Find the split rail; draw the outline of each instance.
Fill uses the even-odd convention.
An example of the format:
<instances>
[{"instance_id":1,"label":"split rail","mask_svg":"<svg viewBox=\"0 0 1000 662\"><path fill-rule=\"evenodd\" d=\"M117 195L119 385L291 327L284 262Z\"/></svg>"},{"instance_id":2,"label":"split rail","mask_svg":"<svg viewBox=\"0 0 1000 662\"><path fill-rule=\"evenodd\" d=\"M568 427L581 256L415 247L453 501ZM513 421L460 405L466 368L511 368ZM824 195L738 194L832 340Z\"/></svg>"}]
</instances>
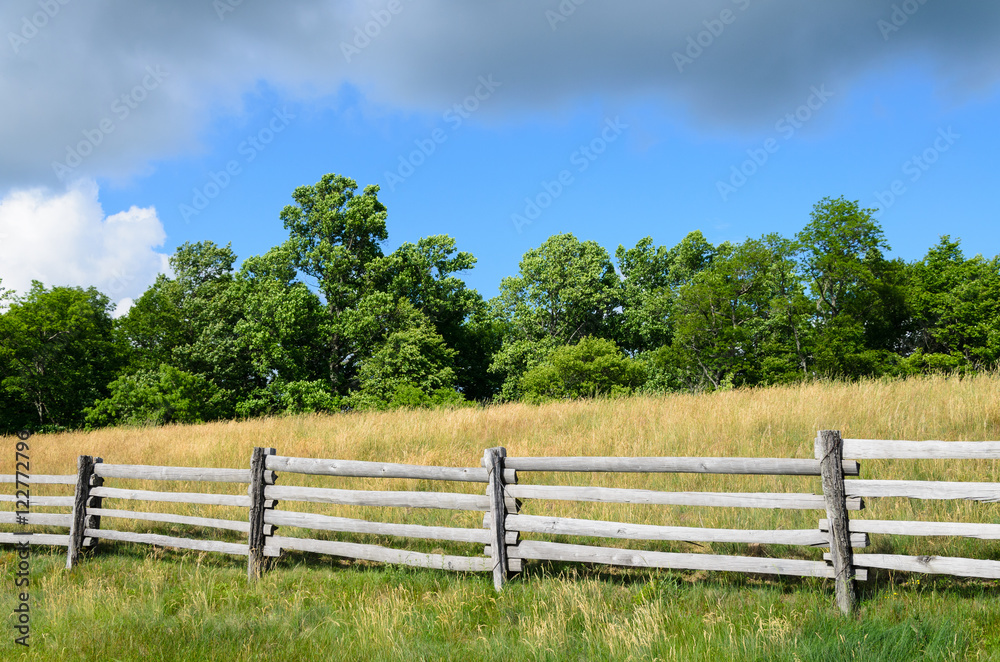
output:
<instances>
[{"instance_id":1,"label":"split rail","mask_svg":"<svg viewBox=\"0 0 1000 662\"><path fill-rule=\"evenodd\" d=\"M837 605L846 613L856 606L855 580L866 580L868 568L1000 579L1000 560L856 553L869 544L869 535L946 536L1000 540L1000 524L851 519L871 498L955 499L1000 502L1000 483L860 479L859 459L1000 459L1000 442L924 442L842 439L836 430L818 433L814 459L754 458L584 457L507 457L505 448L487 448L478 467L447 467L281 456L272 448L255 448L248 469L115 465L90 456L80 456L76 475L32 475L31 484L75 486L73 496L31 496L28 516L0 510L0 538L0 543L66 546L68 569L101 540L144 544L247 556L249 580L258 579L283 553L296 552L456 571L491 573L497 591L529 561L580 562L621 566L808 576L834 579ZM815 528L746 529L656 525L547 515L546 502L632 504L640 507L675 506L824 511ZM580 485L523 484L519 478L536 474L708 474L818 477L821 489L814 493L674 491ZM822 560L727 554L670 552L555 541L557 537L653 542L734 543L828 548ZM406 514L413 508L452 511L456 516L441 526L312 512L331 506L366 512ZM245 494L135 489L105 485L118 480L246 485ZM417 540L448 546L451 553L415 551L403 543L391 546L340 539L362 535ZM125 520L133 530L144 521L193 528L195 537L111 529L107 522ZM135 502L183 504L200 512L220 506L229 517L207 517L136 509ZM420 490L357 489L365 479L398 479L418 483ZM68 529L68 533L25 532L23 524ZM27 494L0 495L0 502L28 505ZM352 481L352 488L315 486L326 479ZM469 526L468 512L482 513L482 526ZM311 483L307 485L278 485L279 476ZM223 531L212 539L196 537L205 529ZM278 527L307 533L303 535L276 535ZM15 483L14 475L0 475L0 483ZM35 507L58 512L34 512Z\"/></svg>"}]
</instances>

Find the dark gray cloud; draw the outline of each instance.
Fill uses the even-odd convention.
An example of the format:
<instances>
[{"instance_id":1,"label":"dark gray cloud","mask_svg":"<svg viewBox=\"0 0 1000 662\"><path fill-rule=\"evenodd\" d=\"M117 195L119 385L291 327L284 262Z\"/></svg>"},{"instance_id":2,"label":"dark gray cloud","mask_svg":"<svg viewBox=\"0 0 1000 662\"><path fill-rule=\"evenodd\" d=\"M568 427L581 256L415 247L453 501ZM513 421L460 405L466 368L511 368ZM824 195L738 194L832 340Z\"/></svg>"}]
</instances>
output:
<instances>
[{"instance_id":1,"label":"dark gray cloud","mask_svg":"<svg viewBox=\"0 0 1000 662\"><path fill-rule=\"evenodd\" d=\"M68 147L101 135L101 141L72 174L130 177L152 161L199 150L198 136L211 118L238 116L242 96L264 81L292 99L324 100L346 82L358 86L372 102L394 108L440 112L470 93L480 75L492 74L504 87L478 117L502 123L523 113L558 112L576 99L599 98L618 104L637 98L659 98L666 112L679 112L701 129L766 126L807 97L810 86L825 84L842 92L859 76L907 59L925 66L946 93L956 99L994 85L1000 73L1000 4L955 0L847 0L805 3L788 0L715 0L707 2L576 0L463 2L458 0L373 0L361 2L263 2L259 0L133 0L127 4L99 0L7 0L0 9L4 41L0 46L0 188L56 183L51 163L66 160Z\"/></svg>"}]
</instances>

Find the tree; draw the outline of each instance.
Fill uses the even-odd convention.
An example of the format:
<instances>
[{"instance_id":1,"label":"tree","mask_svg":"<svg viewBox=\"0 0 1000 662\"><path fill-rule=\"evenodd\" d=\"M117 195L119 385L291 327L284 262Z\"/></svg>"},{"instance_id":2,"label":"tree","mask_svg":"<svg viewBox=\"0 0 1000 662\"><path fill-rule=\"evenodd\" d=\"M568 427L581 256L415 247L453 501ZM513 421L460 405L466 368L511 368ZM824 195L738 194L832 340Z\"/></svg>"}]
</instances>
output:
<instances>
[{"instance_id":1,"label":"tree","mask_svg":"<svg viewBox=\"0 0 1000 662\"><path fill-rule=\"evenodd\" d=\"M663 246L654 248L650 236L640 240L634 248L626 250L621 244L615 253L622 281L621 308L618 337L620 346L633 353L655 350L671 342L673 331L673 307L676 290L710 265L716 250L704 237L700 231L692 231L679 244L669 249Z\"/></svg>"},{"instance_id":2,"label":"tree","mask_svg":"<svg viewBox=\"0 0 1000 662\"><path fill-rule=\"evenodd\" d=\"M960 369L983 370L995 367L1000 358L1000 258L986 259L979 255L968 260L964 257L959 241L945 234L923 259L910 266L908 277L907 303L913 315L913 332L911 336L911 354L902 368L903 373L927 369Z\"/></svg>"},{"instance_id":3,"label":"tree","mask_svg":"<svg viewBox=\"0 0 1000 662\"><path fill-rule=\"evenodd\" d=\"M495 381L487 371L494 348L489 327L485 323L486 305L477 291L468 288L456 274L473 268L477 260L470 253L457 251L455 239L444 235L422 238L415 244L406 242L390 255L373 260L369 267L368 279L370 291L390 293L396 299L405 300L424 315L449 348L456 350L454 369L458 387L468 399L483 400L491 396L496 387Z\"/></svg>"},{"instance_id":4,"label":"tree","mask_svg":"<svg viewBox=\"0 0 1000 662\"><path fill-rule=\"evenodd\" d=\"M168 365L188 374L202 376L218 388L224 405L220 405L219 416L232 417L237 401L263 382L254 377L251 354L237 333L243 314L244 291L237 291L233 266L237 258L230 246L219 246L209 241L182 244L170 258L174 278L161 275L119 322L120 329L132 350L127 374L156 373L162 365Z\"/></svg>"},{"instance_id":5,"label":"tree","mask_svg":"<svg viewBox=\"0 0 1000 662\"><path fill-rule=\"evenodd\" d=\"M593 241L581 242L570 233L551 237L538 248L529 251L522 257L518 276L503 278L499 295L491 301L492 312L503 329L503 345L495 355L490 369L504 377L501 398L516 399L519 394L519 382L522 374L539 362L555 347L576 342L588 335L603 338L613 338L615 309L619 306L620 281L605 249Z\"/></svg>"},{"instance_id":6,"label":"tree","mask_svg":"<svg viewBox=\"0 0 1000 662\"><path fill-rule=\"evenodd\" d=\"M381 243L387 239L386 208L377 198L379 186L368 185L360 196L356 194L357 184L354 180L335 174L326 174L315 185L297 187L292 196L296 203L282 209L281 218L290 235L283 247L292 267L314 280L324 302L327 311L325 344L327 374L333 393L346 394L355 384L360 355L349 341L350 330L345 327L344 314L355 307L366 292L365 283L369 268L373 261L382 256Z\"/></svg>"},{"instance_id":7,"label":"tree","mask_svg":"<svg viewBox=\"0 0 1000 662\"><path fill-rule=\"evenodd\" d=\"M106 393L106 386L122 363L122 347L115 337L111 315L114 306L108 298L93 288L45 287L36 280L25 297L16 299L0 318L0 391L5 395L6 405L3 427L8 431L24 427L39 429L55 427L77 427L83 422L83 408Z\"/></svg>"},{"instance_id":8,"label":"tree","mask_svg":"<svg viewBox=\"0 0 1000 662\"><path fill-rule=\"evenodd\" d=\"M817 334L814 359L816 370L823 374L851 377L880 374L889 369L895 349L906 332L907 312L902 305L904 300L901 278L902 262L885 260L882 251L889 249L881 228L872 217L875 210L860 208L858 204L841 198L825 198L814 206L810 221L797 237L801 253L801 267L814 295Z\"/></svg>"}]
</instances>

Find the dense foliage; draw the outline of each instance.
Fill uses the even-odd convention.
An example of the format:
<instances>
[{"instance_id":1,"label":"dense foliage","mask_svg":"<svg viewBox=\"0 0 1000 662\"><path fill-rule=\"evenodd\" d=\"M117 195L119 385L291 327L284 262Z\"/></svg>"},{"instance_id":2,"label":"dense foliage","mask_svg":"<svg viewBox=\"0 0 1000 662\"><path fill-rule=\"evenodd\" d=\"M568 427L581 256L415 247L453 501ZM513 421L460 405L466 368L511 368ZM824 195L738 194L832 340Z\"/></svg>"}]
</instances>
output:
<instances>
[{"instance_id":1,"label":"dense foliage","mask_svg":"<svg viewBox=\"0 0 1000 662\"><path fill-rule=\"evenodd\" d=\"M884 257L889 246L871 211L843 198L819 200L804 228L792 239L775 235L713 246L696 230L671 249L644 238L632 248L618 246L613 258L599 243L556 234L523 256L517 274L502 280L498 296L488 302L459 277L477 262L446 235L427 237L384 255L387 211L373 185L358 193L356 181L331 173L312 186L298 187L280 216L289 238L263 255L239 261L231 249L208 241L182 245L171 258L172 276L161 275L124 316L114 319L111 301L95 289L35 286L22 297L0 290L0 431L192 422L285 413L432 406L521 399L533 401L646 391L703 390L762 385L829 377L901 376L930 371L969 372L991 369L1000 361L1000 259L964 256L958 241L945 235L916 263Z\"/></svg>"}]
</instances>

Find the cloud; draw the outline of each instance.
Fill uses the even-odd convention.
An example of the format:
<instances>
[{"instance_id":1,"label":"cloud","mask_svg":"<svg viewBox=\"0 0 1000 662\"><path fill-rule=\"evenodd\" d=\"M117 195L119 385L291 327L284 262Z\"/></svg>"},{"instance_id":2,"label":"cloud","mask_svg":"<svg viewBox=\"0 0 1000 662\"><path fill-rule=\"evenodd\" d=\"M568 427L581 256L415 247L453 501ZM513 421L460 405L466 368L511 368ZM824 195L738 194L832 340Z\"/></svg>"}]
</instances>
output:
<instances>
[{"instance_id":1,"label":"cloud","mask_svg":"<svg viewBox=\"0 0 1000 662\"><path fill-rule=\"evenodd\" d=\"M281 3L194 0L113 2L106 0L12 0L0 6L0 23L8 31L0 49L0 93L7 101L0 112L0 186L54 184L53 163L70 161L72 151L103 125L110 128L72 170L72 177L129 177L150 167L152 162L201 150L200 137L213 120L239 115L244 97L266 84L288 99L324 103L347 83L363 91L369 100L395 109L438 113L469 94L479 76L493 74L505 87L476 118L504 122L522 113L555 112L578 100L598 98L614 104L650 97L708 131L718 127L752 128L799 104L811 85L826 84L840 95L858 78L897 62L919 62L951 99L993 87L1000 75L1000 3L933 0L844 0L834 3L803 3L792 0L713 0L699 3L593 0L508 0L500 3L445 0L290 1ZM154 87L148 69L163 73ZM677 52L692 61L678 67Z\"/></svg>"},{"instance_id":2,"label":"cloud","mask_svg":"<svg viewBox=\"0 0 1000 662\"><path fill-rule=\"evenodd\" d=\"M120 304L116 314L124 313L132 303L155 279L157 274L168 271L167 255L153 250L164 243L165 233L154 209L137 207L106 217L98 201L98 187L92 182L79 182L63 193L52 194L40 189L13 191L0 201L0 286L23 293L29 291L32 280L42 281L46 286L94 286Z\"/></svg>"}]
</instances>

